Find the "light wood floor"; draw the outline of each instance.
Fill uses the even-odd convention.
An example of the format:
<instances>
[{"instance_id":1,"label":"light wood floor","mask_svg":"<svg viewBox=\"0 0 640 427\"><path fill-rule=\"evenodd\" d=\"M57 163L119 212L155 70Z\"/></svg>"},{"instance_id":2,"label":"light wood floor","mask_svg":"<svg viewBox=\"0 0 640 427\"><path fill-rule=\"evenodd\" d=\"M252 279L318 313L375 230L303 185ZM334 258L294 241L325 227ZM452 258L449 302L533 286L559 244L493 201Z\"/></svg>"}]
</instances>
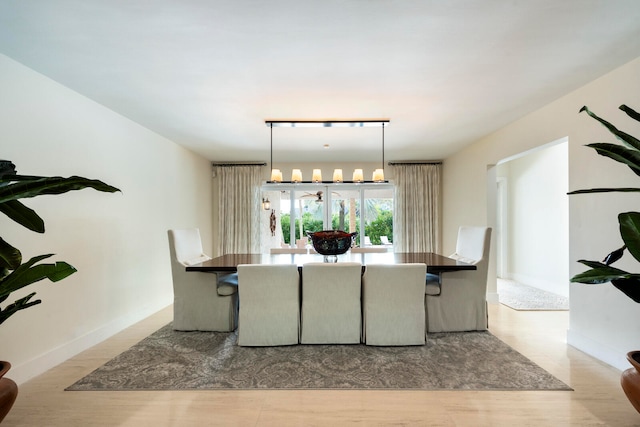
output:
<instances>
[{"instance_id":1,"label":"light wood floor","mask_svg":"<svg viewBox=\"0 0 640 427\"><path fill-rule=\"evenodd\" d=\"M572 387L574 391L240 391L200 391L64 392L65 388L171 320L171 309L166 309L21 386L18 400L1 426L204 426L208 425L249 426L466 426L640 426L640 416L629 403L619 385L620 372L564 344L568 324L568 312L519 312L500 305L490 305L490 330L497 336Z\"/></svg>"}]
</instances>

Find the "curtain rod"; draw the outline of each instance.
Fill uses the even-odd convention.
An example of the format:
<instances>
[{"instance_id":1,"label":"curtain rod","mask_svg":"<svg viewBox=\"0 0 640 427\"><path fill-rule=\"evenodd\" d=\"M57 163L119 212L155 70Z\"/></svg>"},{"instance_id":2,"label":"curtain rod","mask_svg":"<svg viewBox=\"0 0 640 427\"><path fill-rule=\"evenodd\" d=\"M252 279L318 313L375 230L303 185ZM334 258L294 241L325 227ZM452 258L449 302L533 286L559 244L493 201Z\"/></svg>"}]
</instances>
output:
<instances>
[{"instance_id":1,"label":"curtain rod","mask_svg":"<svg viewBox=\"0 0 640 427\"><path fill-rule=\"evenodd\" d=\"M411 165L415 164L418 165L422 164L431 165L440 165L443 163L440 161L416 161L414 162L408 161L406 162L388 162L388 165L394 166L395 165Z\"/></svg>"},{"instance_id":2,"label":"curtain rod","mask_svg":"<svg viewBox=\"0 0 640 427\"><path fill-rule=\"evenodd\" d=\"M237 166L266 166L267 164L266 162L263 162L259 163L212 163L212 166L230 167Z\"/></svg>"}]
</instances>

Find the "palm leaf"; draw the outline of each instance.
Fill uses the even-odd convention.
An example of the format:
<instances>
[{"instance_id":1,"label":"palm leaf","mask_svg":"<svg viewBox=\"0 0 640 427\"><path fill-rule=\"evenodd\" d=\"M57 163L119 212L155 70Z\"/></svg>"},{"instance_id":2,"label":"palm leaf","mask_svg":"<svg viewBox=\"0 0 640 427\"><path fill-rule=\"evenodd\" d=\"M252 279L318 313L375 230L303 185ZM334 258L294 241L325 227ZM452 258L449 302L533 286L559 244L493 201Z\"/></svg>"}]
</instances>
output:
<instances>
[{"instance_id":1,"label":"palm leaf","mask_svg":"<svg viewBox=\"0 0 640 427\"><path fill-rule=\"evenodd\" d=\"M44 233L45 229L44 222L40 216L34 211L17 200L10 200L0 204L0 211L7 215L11 219L30 230L40 233Z\"/></svg>"},{"instance_id":2,"label":"palm leaf","mask_svg":"<svg viewBox=\"0 0 640 427\"><path fill-rule=\"evenodd\" d=\"M4 310L0 310L0 324L1 324L18 311L22 310L41 303L40 299L32 301L29 300L36 294L34 292L26 296L17 300L13 303L7 306Z\"/></svg>"},{"instance_id":3,"label":"palm leaf","mask_svg":"<svg viewBox=\"0 0 640 427\"><path fill-rule=\"evenodd\" d=\"M627 115L635 120L640 122L640 113L637 112L633 109L623 104L618 108L623 111L627 114Z\"/></svg>"},{"instance_id":4,"label":"palm leaf","mask_svg":"<svg viewBox=\"0 0 640 427\"><path fill-rule=\"evenodd\" d=\"M21 253L18 249L7 243L4 239L0 238L0 267L9 269L13 270L19 267L22 261Z\"/></svg>"},{"instance_id":5,"label":"palm leaf","mask_svg":"<svg viewBox=\"0 0 640 427\"><path fill-rule=\"evenodd\" d=\"M630 167L633 172L640 177L640 151L615 144L607 143L594 143L585 145L588 147L594 148L598 154L612 159L618 162L625 164Z\"/></svg>"},{"instance_id":6,"label":"palm leaf","mask_svg":"<svg viewBox=\"0 0 640 427\"><path fill-rule=\"evenodd\" d=\"M620 233L625 245L609 254L603 263L593 261L579 260L579 262L591 268L586 271L578 274L571 278L571 282L576 282L588 284L597 284L609 282L627 296L637 303L640 303L640 275L627 272L610 266L614 262L621 258L626 248L636 260L640 261L640 212L627 212L618 214ZM616 161L627 165L636 175L640 176L640 140L626 133L619 130L609 122L599 117L585 106L580 109L580 112L586 111L588 115L597 120L627 146L622 146L615 144L601 143L589 144L588 146L595 149L598 154L608 157ZM639 192L639 188L595 188L574 191L567 194L577 194L611 192ZM626 105L621 105L619 108L635 121L640 121L640 114Z\"/></svg>"},{"instance_id":7,"label":"palm leaf","mask_svg":"<svg viewBox=\"0 0 640 427\"><path fill-rule=\"evenodd\" d=\"M33 197L41 195L52 195L65 193L69 191L78 190L86 188L92 188L98 191L109 192L113 193L121 190L98 180L93 180L77 176L73 176L68 178L58 177L50 177L36 178L24 181L19 181L9 185L0 188L0 203L5 203L8 201ZM12 181L14 177L9 176L0 179L6 181Z\"/></svg>"},{"instance_id":8,"label":"palm leaf","mask_svg":"<svg viewBox=\"0 0 640 427\"><path fill-rule=\"evenodd\" d=\"M21 265L7 276L0 282L0 296L7 295L17 290L46 278L54 282L64 279L77 271L73 266L65 262L58 262L51 264L44 264L34 265L38 262L53 255L54 254L47 254L34 257L27 262Z\"/></svg>"},{"instance_id":9,"label":"palm leaf","mask_svg":"<svg viewBox=\"0 0 640 427\"><path fill-rule=\"evenodd\" d=\"M113 193L120 190L101 181L74 176L68 178L58 177L45 177L22 175L18 175L14 164L6 160L0 160L0 212L19 224L33 231L43 233L45 229L43 220L37 213L20 202L19 199L35 197L41 195L55 195L86 188L92 188L98 191ZM22 264L22 257L19 250L0 238L0 303L5 302L13 292L36 282L46 279L57 282L76 272L76 268L65 262L37 264L41 261L52 256L52 254L39 255ZM40 300L30 301L35 292L17 300L3 309L0 306L0 324L18 311L40 303Z\"/></svg>"},{"instance_id":10,"label":"palm leaf","mask_svg":"<svg viewBox=\"0 0 640 427\"><path fill-rule=\"evenodd\" d=\"M594 193L617 192L640 192L640 188L596 188L592 189L585 189L572 191L566 194L570 195L579 194Z\"/></svg>"},{"instance_id":11,"label":"palm leaf","mask_svg":"<svg viewBox=\"0 0 640 427\"><path fill-rule=\"evenodd\" d=\"M636 150L640 150L640 140L624 132L619 130L613 125L607 121L599 117L594 113L589 110L585 105L580 109L580 113L584 111L590 116L598 121L603 125L613 134L620 140L631 148L635 148ZM629 114L626 110L634 111L628 107L624 106L624 110L621 105L620 109L621 109Z\"/></svg>"}]
</instances>

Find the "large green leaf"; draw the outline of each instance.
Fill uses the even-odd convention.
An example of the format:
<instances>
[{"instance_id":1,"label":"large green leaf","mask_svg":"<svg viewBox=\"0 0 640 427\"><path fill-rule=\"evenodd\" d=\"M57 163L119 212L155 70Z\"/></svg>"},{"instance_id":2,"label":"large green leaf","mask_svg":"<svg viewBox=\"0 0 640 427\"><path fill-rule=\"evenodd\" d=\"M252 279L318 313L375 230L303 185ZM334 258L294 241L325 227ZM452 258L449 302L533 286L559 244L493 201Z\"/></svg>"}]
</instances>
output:
<instances>
[{"instance_id":1,"label":"large green leaf","mask_svg":"<svg viewBox=\"0 0 640 427\"><path fill-rule=\"evenodd\" d=\"M50 177L36 178L24 181L19 181L0 188L0 203L6 203L7 201L33 197L40 195L49 195L65 193L69 191L78 190L86 188L92 188L98 191L109 192L113 193L120 190L101 181L89 179L77 176L73 176L68 178L58 177ZM0 181L11 181L13 177L10 176L0 179Z\"/></svg>"},{"instance_id":2,"label":"large green leaf","mask_svg":"<svg viewBox=\"0 0 640 427\"><path fill-rule=\"evenodd\" d=\"M74 176L68 178L58 177L45 177L22 175L18 175L12 162L0 159L0 211L19 224L33 231L44 233L44 222L36 212L22 204L19 199L35 197L41 195L55 195L86 188L92 188L98 191L113 193L120 190L101 181ZM44 279L48 279L54 282L59 281L76 272L76 268L65 262L37 264L41 261L52 256L51 254L37 256L22 264L20 251L0 238L0 303L6 302L12 292ZM18 311L40 303L40 300L30 301L35 293L25 296L4 308L0 308L0 324Z\"/></svg>"},{"instance_id":3,"label":"large green leaf","mask_svg":"<svg viewBox=\"0 0 640 427\"><path fill-rule=\"evenodd\" d=\"M17 200L11 200L0 204L0 211L6 214L11 219L30 230L40 233L44 233L45 229L44 222L40 216L34 211Z\"/></svg>"},{"instance_id":4,"label":"large green leaf","mask_svg":"<svg viewBox=\"0 0 640 427\"><path fill-rule=\"evenodd\" d=\"M606 256L602 262L606 265L608 266L616 262L621 259L624 254L624 251L628 248L626 247L628 246L624 245L623 246L611 252Z\"/></svg>"},{"instance_id":5,"label":"large green leaf","mask_svg":"<svg viewBox=\"0 0 640 427\"><path fill-rule=\"evenodd\" d=\"M640 212L627 212L618 214L618 217L620 232L622 238L629 251L636 260L640 261Z\"/></svg>"},{"instance_id":6,"label":"large green leaf","mask_svg":"<svg viewBox=\"0 0 640 427\"><path fill-rule=\"evenodd\" d=\"M616 279L612 280L612 284L635 302L640 304L640 279L636 277L621 279Z\"/></svg>"},{"instance_id":7,"label":"large green leaf","mask_svg":"<svg viewBox=\"0 0 640 427\"><path fill-rule=\"evenodd\" d=\"M576 282L588 284L599 284L609 282L613 280L627 278L631 276L631 274L627 272L596 261L579 260L579 262L588 266L592 268L591 269L578 274L571 278L571 282Z\"/></svg>"},{"instance_id":8,"label":"large green leaf","mask_svg":"<svg viewBox=\"0 0 640 427\"><path fill-rule=\"evenodd\" d=\"M627 274L630 274L628 273L623 271L607 265L602 262L596 261L582 260L578 260L578 262L583 264L591 268L597 269L598 268L609 268L613 270Z\"/></svg>"},{"instance_id":9,"label":"large green leaf","mask_svg":"<svg viewBox=\"0 0 640 427\"><path fill-rule=\"evenodd\" d=\"M611 281L612 285L621 291L630 298L637 303L640 303L640 275L626 273L623 277L613 277L617 274L609 274L606 268L595 268L579 274L571 278L571 282L576 282L586 284L599 284ZM622 271L615 269L610 269L613 271Z\"/></svg>"},{"instance_id":10,"label":"large green leaf","mask_svg":"<svg viewBox=\"0 0 640 427\"><path fill-rule=\"evenodd\" d=\"M626 248L636 260L640 261L640 212L625 212L618 215L621 236L626 245L609 254L605 259L606 264L594 261L579 260L580 263L587 265L590 269L571 278L571 282L576 282L588 284L597 284L609 282L635 302L640 303L640 275L631 273L609 266L620 258ZM595 149L598 153L628 166L636 175L640 176L640 140L626 133L619 130L609 122L599 117L584 106L579 112L586 111L588 115L597 120L627 146L622 146L615 144L601 143L589 144L588 146ZM594 188L583 190L574 191L567 194L577 194L611 192L638 192L639 188ZM635 121L640 121L640 113L622 104L619 108Z\"/></svg>"},{"instance_id":11,"label":"large green leaf","mask_svg":"<svg viewBox=\"0 0 640 427\"><path fill-rule=\"evenodd\" d=\"M17 300L13 303L7 306L4 310L0 310L0 324L1 324L18 311L41 303L41 300L37 300L31 301L29 300L36 294L34 292L26 296Z\"/></svg>"},{"instance_id":12,"label":"large green leaf","mask_svg":"<svg viewBox=\"0 0 640 427\"><path fill-rule=\"evenodd\" d=\"M640 192L640 188L595 188L591 189L585 189L572 191L566 194L570 195L579 194L594 193L617 192Z\"/></svg>"},{"instance_id":13,"label":"large green leaf","mask_svg":"<svg viewBox=\"0 0 640 427\"><path fill-rule=\"evenodd\" d=\"M13 270L19 267L22 261L21 253L18 249L7 243L4 239L0 238L0 267L7 268Z\"/></svg>"},{"instance_id":14,"label":"large green leaf","mask_svg":"<svg viewBox=\"0 0 640 427\"><path fill-rule=\"evenodd\" d=\"M6 295L17 290L46 278L54 282L64 279L77 271L73 266L65 262L57 262L54 264L44 264L34 265L38 262L53 255L52 253L31 258L29 261L21 265L2 280L0 282L0 296Z\"/></svg>"},{"instance_id":15,"label":"large green leaf","mask_svg":"<svg viewBox=\"0 0 640 427\"><path fill-rule=\"evenodd\" d=\"M0 160L0 179L12 175L16 176L15 175L17 174L15 166L11 161L5 160Z\"/></svg>"},{"instance_id":16,"label":"large green leaf","mask_svg":"<svg viewBox=\"0 0 640 427\"><path fill-rule=\"evenodd\" d=\"M625 164L630 167L633 172L640 177L640 152L634 149L630 149L616 144L606 143L594 143L592 144L585 145L595 149L598 154L608 157L618 162Z\"/></svg>"},{"instance_id":17,"label":"large green leaf","mask_svg":"<svg viewBox=\"0 0 640 427\"><path fill-rule=\"evenodd\" d=\"M623 111L627 114L627 115L635 120L640 122L640 113L637 112L633 109L623 104L618 108Z\"/></svg>"},{"instance_id":18,"label":"large green leaf","mask_svg":"<svg viewBox=\"0 0 640 427\"><path fill-rule=\"evenodd\" d=\"M621 141L630 147L640 150L640 140L626 133L619 130L613 125L607 121L599 117L594 113L589 110L585 105L580 109L580 113L584 111L590 116L598 121L602 124ZM620 107L623 111L630 110L629 108L625 106L626 110Z\"/></svg>"}]
</instances>

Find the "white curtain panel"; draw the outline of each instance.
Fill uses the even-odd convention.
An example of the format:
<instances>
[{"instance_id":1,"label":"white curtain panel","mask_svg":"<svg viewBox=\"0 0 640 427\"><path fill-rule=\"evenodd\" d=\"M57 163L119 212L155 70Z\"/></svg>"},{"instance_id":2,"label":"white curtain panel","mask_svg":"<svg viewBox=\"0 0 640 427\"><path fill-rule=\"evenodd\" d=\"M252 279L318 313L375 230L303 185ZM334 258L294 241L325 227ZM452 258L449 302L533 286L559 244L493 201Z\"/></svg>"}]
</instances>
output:
<instances>
[{"instance_id":1,"label":"white curtain panel","mask_svg":"<svg viewBox=\"0 0 640 427\"><path fill-rule=\"evenodd\" d=\"M220 200L217 200L219 236L214 236L214 244L216 248L216 253L222 254L235 253L260 253L260 203L261 165L215 165L214 170L214 181L217 186L217 193Z\"/></svg>"},{"instance_id":2,"label":"white curtain panel","mask_svg":"<svg viewBox=\"0 0 640 427\"><path fill-rule=\"evenodd\" d=\"M396 252L433 252L440 253L441 229L441 186L442 164L396 164L394 168L395 197L394 218L394 247Z\"/></svg>"}]
</instances>

